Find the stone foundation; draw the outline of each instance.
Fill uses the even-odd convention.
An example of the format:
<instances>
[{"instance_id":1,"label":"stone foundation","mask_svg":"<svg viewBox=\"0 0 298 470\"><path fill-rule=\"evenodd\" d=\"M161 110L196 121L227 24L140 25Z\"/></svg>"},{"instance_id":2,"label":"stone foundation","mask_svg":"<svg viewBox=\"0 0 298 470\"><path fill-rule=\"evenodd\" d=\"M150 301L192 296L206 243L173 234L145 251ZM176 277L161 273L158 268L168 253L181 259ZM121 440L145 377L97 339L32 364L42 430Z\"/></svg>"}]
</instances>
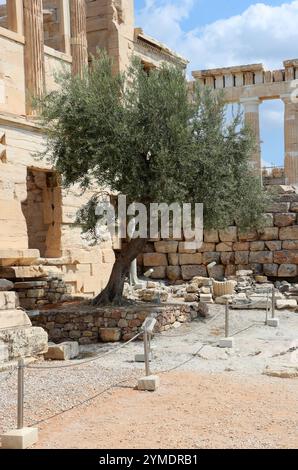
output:
<instances>
[{"instance_id":1,"label":"stone foundation","mask_svg":"<svg viewBox=\"0 0 298 470\"><path fill-rule=\"evenodd\" d=\"M149 305L140 304L135 306L123 307L94 307L87 304L77 303L73 305L64 305L57 309L42 311L37 315L30 318L34 325L43 327L49 333L49 340L56 342L60 342L70 340L75 340L82 344L98 343L101 339L101 328L120 328L120 336L123 341L128 340L138 332L146 317L153 315L157 319L156 332L161 332L193 320L198 317L198 309L197 304L186 305L182 303L161 305L147 304Z\"/></svg>"},{"instance_id":2,"label":"stone foundation","mask_svg":"<svg viewBox=\"0 0 298 470\"><path fill-rule=\"evenodd\" d=\"M29 318L25 311L18 307L18 298L16 293L12 291L0 291L0 364L22 357L27 357L39 355L47 351L48 337L47 333L41 327L33 327Z\"/></svg>"}]
</instances>

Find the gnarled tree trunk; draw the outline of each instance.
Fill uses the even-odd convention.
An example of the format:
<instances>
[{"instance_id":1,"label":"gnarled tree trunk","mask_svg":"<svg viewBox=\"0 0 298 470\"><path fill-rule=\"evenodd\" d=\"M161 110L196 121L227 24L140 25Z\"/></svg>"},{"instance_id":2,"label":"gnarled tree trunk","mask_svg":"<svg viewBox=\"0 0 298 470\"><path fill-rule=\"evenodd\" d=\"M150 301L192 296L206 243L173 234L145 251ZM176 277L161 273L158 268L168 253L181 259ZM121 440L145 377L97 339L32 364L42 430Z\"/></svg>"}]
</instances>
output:
<instances>
[{"instance_id":1,"label":"gnarled tree trunk","mask_svg":"<svg viewBox=\"0 0 298 470\"><path fill-rule=\"evenodd\" d=\"M131 262L141 253L147 240L138 238L136 239L132 239L121 251L119 256L115 261L109 281L105 288L93 301L93 305L103 305L108 304L121 305L123 302L123 291L125 279L129 271Z\"/></svg>"}]
</instances>

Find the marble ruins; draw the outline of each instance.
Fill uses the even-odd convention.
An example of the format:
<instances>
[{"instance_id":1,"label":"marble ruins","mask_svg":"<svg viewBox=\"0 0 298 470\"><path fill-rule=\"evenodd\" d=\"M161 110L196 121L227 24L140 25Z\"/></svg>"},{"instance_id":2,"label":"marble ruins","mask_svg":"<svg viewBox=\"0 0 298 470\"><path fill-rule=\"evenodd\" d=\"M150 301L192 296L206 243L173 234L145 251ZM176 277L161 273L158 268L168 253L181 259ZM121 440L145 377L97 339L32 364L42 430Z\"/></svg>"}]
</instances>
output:
<instances>
[{"instance_id":1,"label":"marble ruins","mask_svg":"<svg viewBox=\"0 0 298 470\"><path fill-rule=\"evenodd\" d=\"M79 74L97 48L105 48L112 59L115 72L125 70L132 54L139 56L146 71L166 62L185 70L188 62L165 45L152 38L134 25L134 0L8 0L0 5L0 272L3 287L0 293L0 349L8 328L27 329L27 353L34 332L29 319L22 309L37 310L47 304L62 301L70 296L92 296L106 285L115 258L114 247L109 242L90 247L75 224L77 209L89 198L90 194L80 195L76 187L67 191L60 187L58 174L44 161L36 160L33 155L43 147L43 135L36 121L31 99L56 88L54 74L63 68L71 69L74 74ZM246 267L251 263L270 276L297 277L298 230L297 213L298 202L294 187L281 190L281 203L270 211L265 234L248 234L245 238L232 226L225 232L206 233L203 249L198 253L184 252L182 242L158 242L141 258L145 266L155 267L154 276L161 278L167 276L172 280L188 279L196 275L206 275L206 265L213 260L217 262L217 274L228 275L240 267ZM285 165L282 184L298 185L298 103L292 100L293 84L298 78L298 60L286 60L282 70L268 71L260 64L192 72L193 76L201 85L224 91L227 103L243 103L246 121L251 124L259 145L252 159L255 170L261 174L261 163L259 117L259 104L266 99L282 99L285 105ZM39 331L35 331L40 353L44 351L46 340ZM10 280L14 286L6 289L4 280ZM10 357L17 356L17 352L10 347Z\"/></svg>"},{"instance_id":2,"label":"marble ruins","mask_svg":"<svg viewBox=\"0 0 298 470\"><path fill-rule=\"evenodd\" d=\"M14 282L14 291L0 291L0 346L10 344L6 334L7 328L16 327L17 335L26 330L27 346L26 353L39 350L30 346L34 333L40 352L44 352L47 339L41 338L39 329L32 328L30 320L22 309L35 310L48 303L55 303L70 295L92 296L106 285L115 257L112 245L108 242L92 248L81 236L80 229L74 225L77 210L91 194L80 196L75 187L67 191L60 188L58 174L43 161L36 160L32 154L42 148L43 136L36 122L31 99L55 88L55 73L65 67L78 75L87 63L89 53L95 53L97 47L106 49L112 58L115 71L124 70L132 53L140 57L147 70L165 61L185 69L188 62L134 26L133 0L8 0L0 5L0 239L0 278ZM10 358L18 355L17 350L10 346ZM17 292L21 308L16 306ZM11 305L6 302L13 296Z\"/></svg>"}]
</instances>

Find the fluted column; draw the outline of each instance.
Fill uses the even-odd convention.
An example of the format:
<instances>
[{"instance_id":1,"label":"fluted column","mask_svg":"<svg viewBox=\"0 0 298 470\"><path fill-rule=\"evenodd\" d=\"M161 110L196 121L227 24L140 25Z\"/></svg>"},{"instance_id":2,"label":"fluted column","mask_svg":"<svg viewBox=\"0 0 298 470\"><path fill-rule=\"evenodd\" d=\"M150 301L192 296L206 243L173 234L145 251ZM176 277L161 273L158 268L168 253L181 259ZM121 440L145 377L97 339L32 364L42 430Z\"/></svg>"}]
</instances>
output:
<instances>
[{"instance_id":1,"label":"fluted column","mask_svg":"<svg viewBox=\"0 0 298 470\"><path fill-rule=\"evenodd\" d=\"M25 45L25 52L24 56L25 60L25 74L27 101L27 114L33 114L35 113L32 107L32 98L42 96L44 89L45 66L44 63L44 38L43 23L42 0L24 0L24 23Z\"/></svg>"},{"instance_id":2,"label":"fluted column","mask_svg":"<svg viewBox=\"0 0 298 470\"><path fill-rule=\"evenodd\" d=\"M73 60L72 67L74 75L81 75L84 68L88 62L87 38L86 29L86 11L85 0L71 0L70 4L71 20L71 38L72 60Z\"/></svg>"},{"instance_id":3,"label":"fluted column","mask_svg":"<svg viewBox=\"0 0 298 470\"><path fill-rule=\"evenodd\" d=\"M245 122L251 129L255 135L256 143L256 148L251 156L251 161L252 167L255 171L258 176L261 176L261 170L262 166L261 161L261 155L260 132L259 105L262 101L258 98L244 98L240 100L240 101L244 108L244 112Z\"/></svg>"},{"instance_id":4,"label":"fluted column","mask_svg":"<svg viewBox=\"0 0 298 470\"><path fill-rule=\"evenodd\" d=\"M285 104L284 123L284 130L285 152L285 160L284 164L285 168L285 174L288 184L298 184L298 104L294 96L288 95L282 95L281 98Z\"/></svg>"}]
</instances>

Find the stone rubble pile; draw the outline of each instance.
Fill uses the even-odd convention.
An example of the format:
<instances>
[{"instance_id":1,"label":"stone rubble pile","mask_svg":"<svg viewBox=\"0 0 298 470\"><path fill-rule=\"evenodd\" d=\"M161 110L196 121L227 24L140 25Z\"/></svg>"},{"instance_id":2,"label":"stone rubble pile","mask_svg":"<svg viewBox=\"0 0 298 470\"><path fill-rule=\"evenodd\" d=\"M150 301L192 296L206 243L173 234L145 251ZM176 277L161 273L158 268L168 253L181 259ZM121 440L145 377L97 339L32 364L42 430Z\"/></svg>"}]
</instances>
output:
<instances>
[{"instance_id":1,"label":"stone rubble pile","mask_svg":"<svg viewBox=\"0 0 298 470\"><path fill-rule=\"evenodd\" d=\"M166 302L170 303L181 302L189 303L210 304L214 303L224 305L228 303L236 308L250 308L263 309L270 308L272 304L272 290L275 289L275 300L276 308L281 309L285 308L290 309L297 309L298 294L298 284L291 284L286 281L271 283L266 276L254 275L253 270L241 270L236 272L236 275L222 281L218 281L212 278L199 276L195 276L189 282L172 285L163 281L151 281L145 282L143 289L131 289L127 284L125 287L126 296L132 300L140 300L144 302L161 304Z\"/></svg>"}]
</instances>

